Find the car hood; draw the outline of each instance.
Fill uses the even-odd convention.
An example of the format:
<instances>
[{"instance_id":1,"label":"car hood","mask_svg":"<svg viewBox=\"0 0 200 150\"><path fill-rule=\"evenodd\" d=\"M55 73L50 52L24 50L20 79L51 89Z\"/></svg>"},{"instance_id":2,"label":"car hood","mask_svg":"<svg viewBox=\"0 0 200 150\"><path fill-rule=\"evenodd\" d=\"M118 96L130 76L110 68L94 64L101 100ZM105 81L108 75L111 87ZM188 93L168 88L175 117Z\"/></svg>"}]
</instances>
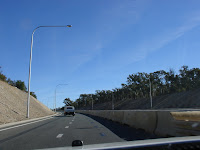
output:
<instances>
[{"instance_id":1,"label":"car hood","mask_svg":"<svg viewBox=\"0 0 200 150\"><path fill-rule=\"evenodd\" d=\"M148 147L159 145L176 144L181 143L196 142L200 142L200 136L189 136L185 137L180 137L164 138L154 139L144 140L140 140L127 142L123 142L107 143L101 144L85 145L77 147L59 147L55 148L39 149L42 150L78 150L87 149L94 150L112 149L131 148Z\"/></svg>"}]
</instances>

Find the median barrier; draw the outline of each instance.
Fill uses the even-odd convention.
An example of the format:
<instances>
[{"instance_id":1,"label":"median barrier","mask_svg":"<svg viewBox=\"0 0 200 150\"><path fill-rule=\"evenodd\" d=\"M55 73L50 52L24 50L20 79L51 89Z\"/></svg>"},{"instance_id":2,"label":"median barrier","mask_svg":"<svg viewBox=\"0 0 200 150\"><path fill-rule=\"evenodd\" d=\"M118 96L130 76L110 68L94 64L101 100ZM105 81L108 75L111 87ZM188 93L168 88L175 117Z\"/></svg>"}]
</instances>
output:
<instances>
[{"instance_id":1,"label":"median barrier","mask_svg":"<svg viewBox=\"0 0 200 150\"><path fill-rule=\"evenodd\" d=\"M78 110L77 112L81 113L86 114L92 115L100 117L124 124L140 129L142 129L148 132L153 133L155 129L156 125L156 113L152 111L144 111L146 112L140 111L136 111L118 110L92 110Z\"/></svg>"},{"instance_id":2,"label":"median barrier","mask_svg":"<svg viewBox=\"0 0 200 150\"><path fill-rule=\"evenodd\" d=\"M148 132L153 133L156 127L156 112L152 111L124 111L124 114L123 123L129 125L129 126L137 128L142 129Z\"/></svg>"},{"instance_id":3,"label":"median barrier","mask_svg":"<svg viewBox=\"0 0 200 150\"><path fill-rule=\"evenodd\" d=\"M175 131L174 121L175 121L172 116L170 112L171 111L158 111L156 112L157 118L157 123L155 133L157 135L166 136L164 137L173 136L177 136L177 133Z\"/></svg>"},{"instance_id":4,"label":"median barrier","mask_svg":"<svg viewBox=\"0 0 200 150\"><path fill-rule=\"evenodd\" d=\"M180 120L176 119L177 116L173 115L175 114L177 115L176 111L168 110L159 111L155 110L88 110L78 110L77 112L96 116L100 117L124 124L125 124L138 129L142 129L150 133L165 137L174 136L183 136L200 135L200 123L199 121L195 121L185 120L184 119ZM192 118L187 116L189 115L184 114L188 118Z\"/></svg>"},{"instance_id":5,"label":"median barrier","mask_svg":"<svg viewBox=\"0 0 200 150\"><path fill-rule=\"evenodd\" d=\"M112 116L111 117L110 119L116 122L118 122L124 124L123 120L124 118L124 111L111 111Z\"/></svg>"}]
</instances>

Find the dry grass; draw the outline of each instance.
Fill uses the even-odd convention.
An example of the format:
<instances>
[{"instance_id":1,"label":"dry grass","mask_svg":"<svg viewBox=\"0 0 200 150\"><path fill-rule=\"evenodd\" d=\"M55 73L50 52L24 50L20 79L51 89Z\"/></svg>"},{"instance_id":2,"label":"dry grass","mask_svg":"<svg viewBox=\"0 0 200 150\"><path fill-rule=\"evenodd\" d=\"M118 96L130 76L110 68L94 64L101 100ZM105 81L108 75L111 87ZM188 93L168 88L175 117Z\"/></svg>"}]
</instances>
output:
<instances>
[{"instance_id":1,"label":"dry grass","mask_svg":"<svg viewBox=\"0 0 200 150\"><path fill-rule=\"evenodd\" d=\"M174 119L178 120L191 121L200 121L200 111L187 111L185 112L171 112L171 113L174 118Z\"/></svg>"}]
</instances>

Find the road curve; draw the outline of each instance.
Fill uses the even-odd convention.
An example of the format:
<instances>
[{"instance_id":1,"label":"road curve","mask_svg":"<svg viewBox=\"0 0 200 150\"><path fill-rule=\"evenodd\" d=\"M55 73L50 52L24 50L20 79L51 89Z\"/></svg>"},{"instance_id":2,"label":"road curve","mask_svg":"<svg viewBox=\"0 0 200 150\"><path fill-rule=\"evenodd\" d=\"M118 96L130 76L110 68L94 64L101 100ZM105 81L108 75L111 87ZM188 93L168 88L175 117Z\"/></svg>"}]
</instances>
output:
<instances>
[{"instance_id":1,"label":"road curve","mask_svg":"<svg viewBox=\"0 0 200 150\"><path fill-rule=\"evenodd\" d=\"M50 148L70 146L73 140L82 140L84 143L84 145L105 143L118 142L134 140L140 139L155 138L153 135L149 135L143 131L138 130L109 121L101 118L83 115L84 114L77 114L74 116L66 116L64 117L62 113L61 115L41 120L9 127L4 128L0 128L0 150L11 150L13 149L18 150L27 149L25 150L33 149L37 149Z\"/></svg>"}]
</instances>

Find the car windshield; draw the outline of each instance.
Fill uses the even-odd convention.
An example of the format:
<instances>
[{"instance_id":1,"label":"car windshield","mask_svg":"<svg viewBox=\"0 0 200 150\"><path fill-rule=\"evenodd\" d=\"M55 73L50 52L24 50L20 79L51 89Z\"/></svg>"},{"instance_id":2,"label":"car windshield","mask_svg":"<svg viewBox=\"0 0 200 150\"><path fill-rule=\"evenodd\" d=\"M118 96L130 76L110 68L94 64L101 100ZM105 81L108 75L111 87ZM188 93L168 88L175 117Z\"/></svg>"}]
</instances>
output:
<instances>
[{"instance_id":1,"label":"car windshield","mask_svg":"<svg viewBox=\"0 0 200 150\"><path fill-rule=\"evenodd\" d=\"M186 140L200 135L200 91L200 6L200 0L169 0L165 1L153 0L75 0L0 0L0 149L6 150L19 149L40 149L66 147L81 145L81 140L84 146L88 145L109 143L113 145L118 142L127 145L132 145L125 142L140 141L145 147L145 140L153 139L156 143L164 138L176 142L178 137L182 137Z\"/></svg>"}]
</instances>

